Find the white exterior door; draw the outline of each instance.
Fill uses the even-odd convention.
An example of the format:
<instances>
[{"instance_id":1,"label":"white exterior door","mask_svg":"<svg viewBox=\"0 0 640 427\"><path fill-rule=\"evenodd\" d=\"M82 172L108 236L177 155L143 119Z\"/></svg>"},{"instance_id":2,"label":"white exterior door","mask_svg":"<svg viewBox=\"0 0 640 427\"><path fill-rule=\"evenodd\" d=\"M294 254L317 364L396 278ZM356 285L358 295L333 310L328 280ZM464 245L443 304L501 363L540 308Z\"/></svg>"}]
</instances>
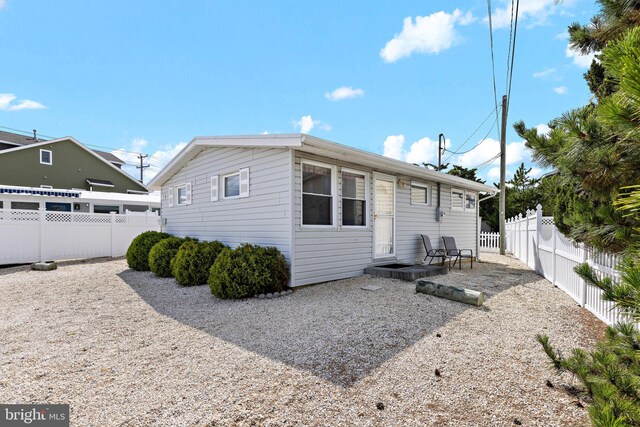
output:
<instances>
[{"instance_id":1,"label":"white exterior door","mask_svg":"<svg viewBox=\"0 0 640 427\"><path fill-rule=\"evenodd\" d=\"M376 175L374 179L374 254L375 258L393 257L395 254L395 178L380 175Z\"/></svg>"}]
</instances>

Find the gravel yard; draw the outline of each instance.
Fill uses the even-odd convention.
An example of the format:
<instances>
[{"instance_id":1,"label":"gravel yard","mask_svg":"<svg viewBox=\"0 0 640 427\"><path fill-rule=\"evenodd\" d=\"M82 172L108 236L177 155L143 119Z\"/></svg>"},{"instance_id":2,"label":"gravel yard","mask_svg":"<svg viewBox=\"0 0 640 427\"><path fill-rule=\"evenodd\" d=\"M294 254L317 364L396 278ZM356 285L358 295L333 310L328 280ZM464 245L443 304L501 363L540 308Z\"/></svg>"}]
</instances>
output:
<instances>
[{"instance_id":1,"label":"gravel yard","mask_svg":"<svg viewBox=\"0 0 640 427\"><path fill-rule=\"evenodd\" d=\"M454 284L485 291L488 299L481 308L415 293L415 283L366 276L298 289L291 295L271 300L219 301L210 295L208 287L179 288L172 279L157 279L153 274L130 271L123 259L64 264L52 272L34 272L23 267L0 270L0 335L0 403L70 403L72 425L90 426L133 425L383 425L414 426L433 425L513 425L516 419L526 426L587 425L587 413L563 387L574 382L570 376L557 377L548 368L548 361L534 335L548 333L553 344L565 351L575 346L591 346L605 327L565 294L512 258L486 254L483 262L433 278L437 282ZM361 290L364 285L382 286L378 291Z\"/></svg>"}]
</instances>

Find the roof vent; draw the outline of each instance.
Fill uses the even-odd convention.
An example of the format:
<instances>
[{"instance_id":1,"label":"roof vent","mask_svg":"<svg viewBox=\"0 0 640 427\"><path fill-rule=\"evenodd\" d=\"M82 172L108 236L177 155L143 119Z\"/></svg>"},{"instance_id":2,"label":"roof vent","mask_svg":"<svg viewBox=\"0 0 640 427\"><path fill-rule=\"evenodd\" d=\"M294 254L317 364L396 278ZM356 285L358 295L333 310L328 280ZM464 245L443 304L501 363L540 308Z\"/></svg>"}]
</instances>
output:
<instances>
[{"instance_id":1,"label":"roof vent","mask_svg":"<svg viewBox=\"0 0 640 427\"><path fill-rule=\"evenodd\" d=\"M35 129L33 129L33 137L36 142L38 142L37 134L37 130Z\"/></svg>"}]
</instances>

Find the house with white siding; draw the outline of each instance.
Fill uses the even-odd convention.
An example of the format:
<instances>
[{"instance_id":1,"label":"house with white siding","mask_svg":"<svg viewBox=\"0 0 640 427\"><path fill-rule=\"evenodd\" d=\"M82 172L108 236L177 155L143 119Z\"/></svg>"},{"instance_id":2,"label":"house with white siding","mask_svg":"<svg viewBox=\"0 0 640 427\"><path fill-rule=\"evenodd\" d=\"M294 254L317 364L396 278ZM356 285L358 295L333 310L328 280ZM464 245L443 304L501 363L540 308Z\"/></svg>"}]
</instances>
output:
<instances>
[{"instance_id":1,"label":"house with white siding","mask_svg":"<svg viewBox=\"0 0 640 427\"><path fill-rule=\"evenodd\" d=\"M425 254L420 234L429 235L434 247L442 247L441 236L454 236L460 248L478 249L478 202L480 193L496 193L493 187L304 134L195 137L148 185L150 189L161 190L161 208L164 231L179 236L191 236L206 240L218 240L233 247L245 243L276 247L286 256L291 268L291 286L298 286L357 276L368 266L422 261Z\"/></svg>"}]
</instances>

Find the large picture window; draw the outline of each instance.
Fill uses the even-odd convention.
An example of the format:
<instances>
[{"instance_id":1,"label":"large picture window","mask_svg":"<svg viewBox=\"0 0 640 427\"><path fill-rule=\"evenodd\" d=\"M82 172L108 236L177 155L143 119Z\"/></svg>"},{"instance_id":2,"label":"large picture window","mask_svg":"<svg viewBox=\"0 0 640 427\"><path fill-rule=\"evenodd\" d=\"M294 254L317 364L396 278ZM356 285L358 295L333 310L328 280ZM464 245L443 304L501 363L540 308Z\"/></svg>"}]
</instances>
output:
<instances>
[{"instance_id":1,"label":"large picture window","mask_svg":"<svg viewBox=\"0 0 640 427\"><path fill-rule=\"evenodd\" d=\"M367 179L365 174L353 171L347 171L343 170L342 175L342 226L367 226Z\"/></svg>"},{"instance_id":2,"label":"large picture window","mask_svg":"<svg viewBox=\"0 0 640 427\"><path fill-rule=\"evenodd\" d=\"M333 168L327 165L303 162L302 165L302 225L323 225L328 226L333 225L333 207L334 203L333 184Z\"/></svg>"}]
</instances>

